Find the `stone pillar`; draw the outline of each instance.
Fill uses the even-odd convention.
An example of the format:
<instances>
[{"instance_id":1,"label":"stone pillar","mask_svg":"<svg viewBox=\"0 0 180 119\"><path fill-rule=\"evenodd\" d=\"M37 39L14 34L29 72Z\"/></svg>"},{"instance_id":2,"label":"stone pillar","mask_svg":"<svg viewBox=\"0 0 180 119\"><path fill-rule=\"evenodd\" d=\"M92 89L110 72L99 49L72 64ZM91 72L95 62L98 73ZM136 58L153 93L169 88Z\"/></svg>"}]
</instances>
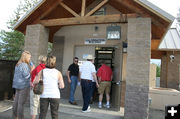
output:
<instances>
[{"instance_id":1,"label":"stone pillar","mask_svg":"<svg viewBox=\"0 0 180 119\"><path fill-rule=\"evenodd\" d=\"M133 19L128 19L128 35L127 64L127 73L126 86L125 107L125 114L124 119L148 119L148 114L149 108L148 103L149 83L150 62L151 54L151 19L149 18L131 18Z\"/></svg>"},{"instance_id":2,"label":"stone pillar","mask_svg":"<svg viewBox=\"0 0 180 119\"><path fill-rule=\"evenodd\" d=\"M60 36L54 36L53 42L53 46L52 53L55 57L56 55L56 68L60 71L62 72L63 62L64 47L64 37Z\"/></svg>"},{"instance_id":3,"label":"stone pillar","mask_svg":"<svg viewBox=\"0 0 180 119\"><path fill-rule=\"evenodd\" d=\"M32 60L33 62L37 67L38 63L38 59L39 55L45 55L45 56L47 55L48 43L49 32L48 29L47 29L43 26L39 24L35 24L37 25L28 25L26 29L25 44L25 45L24 49L30 51L32 55Z\"/></svg>"},{"instance_id":4,"label":"stone pillar","mask_svg":"<svg viewBox=\"0 0 180 119\"><path fill-rule=\"evenodd\" d=\"M160 80L160 87L167 88L167 56L163 56L161 59L161 67Z\"/></svg>"},{"instance_id":5,"label":"stone pillar","mask_svg":"<svg viewBox=\"0 0 180 119\"><path fill-rule=\"evenodd\" d=\"M167 73L166 71L167 75L167 88L171 88L179 90L179 70L180 58L180 54L177 50L176 52L172 53L174 52L167 52ZM175 55L173 56L175 57L173 61L171 63L170 57L171 55Z\"/></svg>"}]
</instances>

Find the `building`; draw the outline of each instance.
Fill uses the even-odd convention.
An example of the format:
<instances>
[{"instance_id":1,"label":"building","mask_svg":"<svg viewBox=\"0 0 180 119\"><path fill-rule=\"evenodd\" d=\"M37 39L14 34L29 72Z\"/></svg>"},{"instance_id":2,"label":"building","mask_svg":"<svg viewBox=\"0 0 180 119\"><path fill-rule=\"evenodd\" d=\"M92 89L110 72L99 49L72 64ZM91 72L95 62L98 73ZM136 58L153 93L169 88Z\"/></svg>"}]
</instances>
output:
<instances>
[{"instance_id":1,"label":"building","mask_svg":"<svg viewBox=\"0 0 180 119\"><path fill-rule=\"evenodd\" d=\"M83 61L83 57L90 53L96 55L96 67L99 63L102 59L107 61L113 69L114 73L114 77L112 87L113 92L111 95L113 104L118 110L120 106L121 92L125 91L125 119L144 119L148 118L148 112L149 108L148 104L149 82L150 62L150 58L161 58L164 52L158 51L158 47L166 32L174 19L175 18L146 0L41 0L37 6L36 6L15 25L14 29L19 31L25 34L25 49L30 51L32 54L33 60L37 65L37 59L40 54L46 55L48 42L53 43L53 53L57 58L57 67L65 76L65 73L74 56L78 56L82 62ZM126 91L121 84L125 84Z\"/></svg>"}]
</instances>

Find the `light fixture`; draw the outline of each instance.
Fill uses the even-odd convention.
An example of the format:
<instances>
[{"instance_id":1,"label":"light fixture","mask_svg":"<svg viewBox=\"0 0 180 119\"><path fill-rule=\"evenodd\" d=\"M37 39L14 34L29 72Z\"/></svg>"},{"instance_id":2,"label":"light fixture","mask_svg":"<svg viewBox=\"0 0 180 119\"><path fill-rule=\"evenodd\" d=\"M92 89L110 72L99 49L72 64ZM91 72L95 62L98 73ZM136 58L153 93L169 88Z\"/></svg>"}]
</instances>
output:
<instances>
[{"instance_id":1,"label":"light fixture","mask_svg":"<svg viewBox=\"0 0 180 119\"><path fill-rule=\"evenodd\" d=\"M123 53L127 53L127 48L128 44L125 42L123 42Z\"/></svg>"}]
</instances>

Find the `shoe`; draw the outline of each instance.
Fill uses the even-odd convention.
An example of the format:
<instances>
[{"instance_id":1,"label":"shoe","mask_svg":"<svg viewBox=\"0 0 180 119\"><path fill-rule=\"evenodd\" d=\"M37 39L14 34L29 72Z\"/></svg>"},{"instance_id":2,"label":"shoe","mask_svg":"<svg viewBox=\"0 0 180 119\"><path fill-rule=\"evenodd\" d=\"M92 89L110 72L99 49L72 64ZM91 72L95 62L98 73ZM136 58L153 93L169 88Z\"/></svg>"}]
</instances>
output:
<instances>
[{"instance_id":1,"label":"shoe","mask_svg":"<svg viewBox=\"0 0 180 119\"><path fill-rule=\"evenodd\" d=\"M85 110L84 111L82 110L83 113L91 112L91 110L89 109Z\"/></svg>"},{"instance_id":2,"label":"shoe","mask_svg":"<svg viewBox=\"0 0 180 119\"><path fill-rule=\"evenodd\" d=\"M75 105L79 105L75 102L73 102L69 101L70 104Z\"/></svg>"},{"instance_id":3,"label":"shoe","mask_svg":"<svg viewBox=\"0 0 180 119\"><path fill-rule=\"evenodd\" d=\"M110 105L105 104L104 107L109 109L110 107Z\"/></svg>"},{"instance_id":4,"label":"shoe","mask_svg":"<svg viewBox=\"0 0 180 119\"><path fill-rule=\"evenodd\" d=\"M88 106L88 109L90 109L90 106Z\"/></svg>"},{"instance_id":5,"label":"shoe","mask_svg":"<svg viewBox=\"0 0 180 119\"><path fill-rule=\"evenodd\" d=\"M102 105L98 105L98 108L102 108Z\"/></svg>"}]
</instances>

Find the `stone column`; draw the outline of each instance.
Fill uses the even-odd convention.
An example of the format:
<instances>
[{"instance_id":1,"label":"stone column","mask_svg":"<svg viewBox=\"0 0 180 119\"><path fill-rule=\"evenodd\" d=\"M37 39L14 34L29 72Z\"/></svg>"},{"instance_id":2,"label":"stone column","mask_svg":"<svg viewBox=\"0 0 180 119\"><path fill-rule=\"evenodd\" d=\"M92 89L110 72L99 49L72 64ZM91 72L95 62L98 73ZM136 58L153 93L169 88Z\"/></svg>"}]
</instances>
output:
<instances>
[{"instance_id":1,"label":"stone column","mask_svg":"<svg viewBox=\"0 0 180 119\"><path fill-rule=\"evenodd\" d=\"M35 24L37 25L28 25L26 29L25 44L25 45L24 49L30 51L32 55L32 60L33 62L37 67L38 63L38 59L39 55L45 55L45 56L47 55L48 43L49 32L48 29L47 29L43 26L39 24Z\"/></svg>"},{"instance_id":2,"label":"stone column","mask_svg":"<svg viewBox=\"0 0 180 119\"><path fill-rule=\"evenodd\" d=\"M161 66L160 79L160 87L167 88L167 70L168 72L167 68L167 64L168 60L167 62L167 56L163 56L161 59Z\"/></svg>"},{"instance_id":3,"label":"stone column","mask_svg":"<svg viewBox=\"0 0 180 119\"><path fill-rule=\"evenodd\" d=\"M172 88L178 90L179 90L179 68L180 60L180 56L179 52L175 51L177 52L172 53L174 52L167 52L167 73L166 71L167 75L167 88ZM175 58L174 59L171 63L171 61L170 56L173 55L174 55Z\"/></svg>"},{"instance_id":4,"label":"stone column","mask_svg":"<svg viewBox=\"0 0 180 119\"><path fill-rule=\"evenodd\" d=\"M148 103L149 83L150 62L151 52L151 19L149 18L131 18L133 19L128 19L128 39L127 60L127 73L126 86L125 107L125 114L124 119L148 119L148 114L149 108Z\"/></svg>"},{"instance_id":5,"label":"stone column","mask_svg":"<svg viewBox=\"0 0 180 119\"><path fill-rule=\"evenodd\" d=\"M62 36L54 36L53 42L53 46L52 53L55 57L56 55L56 68L60 71L62 72L63 65L63 61L64 47L64 37Z\"/></svg>"}]
</instances>

